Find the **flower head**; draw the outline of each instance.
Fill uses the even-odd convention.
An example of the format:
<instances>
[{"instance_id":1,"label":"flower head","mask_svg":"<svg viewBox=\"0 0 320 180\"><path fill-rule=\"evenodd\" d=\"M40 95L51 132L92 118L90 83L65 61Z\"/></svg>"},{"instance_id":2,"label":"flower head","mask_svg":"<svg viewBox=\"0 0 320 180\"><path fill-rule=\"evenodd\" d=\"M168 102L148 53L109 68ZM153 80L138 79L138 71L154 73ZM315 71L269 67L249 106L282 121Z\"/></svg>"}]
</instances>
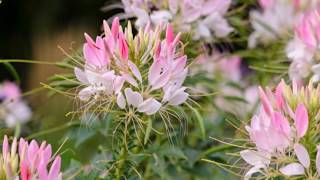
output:
<instances>
[{"instance_id":1,"label":"flower head","mask_svg":"<svg viewBox=\"0 0 320 180\"><path fill-rule=\"evenodd\" d=\"M186 66L187 60L180 45L180 34L175 36L171 24L167 25L165 38L161 39L162 25L157 26L155 30L151 30L149 25L140 29L136 36L132 34L130 21L127 27L123 30L119 23L119 19L115 18L110 29L108 24L104 21L104 36L98 36L95 41L86 34L86 42L83 49L85 61L83 70L79 68L75 67L75 74L78 80L84 87L79 93L80 100L96 105L100 102L107 106L116 103L120 109L132 110L150 115L154 114L159 111L161 107L172 106L177 106L185 102L189 95L185 92L186 88L182 86L187 74L188 70Z\"/></svg>"},{"instance_id":2,"label":"flower head","mask_svg":"<svg viewBox=\"0 0 320 180\"><path fill-rule=\"evenodd\" d=\"M62 174L60 171L61 160L59 156L55 157L56 158L52 157L52 153L51 146L43 142L40 146L37 142L33 140L30 144L22 138L18 142L16 138L14 138L10 148L9 142L7 136L5 136L3 141L2 148L2 154L0 157L0 175L1 179L9 180L13 179L30 180L34 179L47 180L62 180ZM53 161L51 165L49 164Z\"/></svg>"},{"instance_id":3,"label":"flower head","mask_svg":"<svg viewBox=\"0 0 320 180\"><path fill-rule=\"evenodd\" d=\"M28 121L31 117L31 111L29 107L27 105L21 98L21 93L19 87L15 84L11 82L7 81L6 81L1 84L0 85L0 119L5 121L6 125L9 127L13 127L17 124L20 123L24 123Z\"/></svg>"},{"instance_id":4,"label":"flower head","mask_svg":"<svg viewBox=\"0 0 320 180\"><path fill-rule=\"evenodd\" d=\"M318 138L320 134L312 127L317 127L318 123L317 119L319 115L320 102L318 98L320 92L319 87L315 88L311 84L307 87L300 87L294 82L292 87L288 86L282 81L277 87L274 92L269 89L264 90L260 88L260 94L261 106L260 110L251 120L250 126L246 126L246 129L249 133L250 140L254 145L254 150L247 149L240 152L241 157L249 164L253 166L245 176L247 178L256 173L260 175L264 174L269 177L284 176L304 176L307 178L315 177L319 178L318 170L319 158L315 159L315 164L312 163L310 158L318 156L316 145L320 143ZM279 172L272 174L268 174L271 172Z\"/></svg>"}]
</instances>

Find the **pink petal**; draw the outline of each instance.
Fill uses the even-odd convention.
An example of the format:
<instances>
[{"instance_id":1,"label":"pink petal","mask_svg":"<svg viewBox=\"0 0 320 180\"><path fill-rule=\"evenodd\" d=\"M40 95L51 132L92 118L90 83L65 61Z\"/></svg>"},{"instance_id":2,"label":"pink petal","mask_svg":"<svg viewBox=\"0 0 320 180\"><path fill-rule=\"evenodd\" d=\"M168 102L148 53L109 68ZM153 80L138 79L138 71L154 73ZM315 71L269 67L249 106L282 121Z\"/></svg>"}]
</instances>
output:
<instances>
[{"instance_id":1,"label":"pink petal","mask_svg":"<svg viewBox=\"0 0 320 180\"><path fill-rule=\"evenodd\" d=\"M294 147L294 151L300 163L307 169L310 167L310 157L308 152L303 145L299 144L295 144Z\"/></svg>"},{"instance_id":2,"label":"pink petal","mask_svg":"<svg viewBox=\"0 0 320 180\"><path fill-rule=\"evenodd\" d=\"M260 98L262 105L264 109L267 114L271 115L272 110L273 112L271 104L268 98L263 89L259 86L259 90Z\"/></svg>"},{"instance_id":3,"label":"pink petal","mask_svg":"<svg viewBox=\"0 0 320 180\"><path fill-rule=\"evenodd\" d=\"M273 122L273 124L277 130L278 129L281 132L285 134L288 139L291 138L291 130L290 125L288 121L282 114L278 112L274 112L274 117L272 118Z\"/></svg>"},{"instance_id":4,"label":"pink petal","mask_svg":"<svg viewBox=\"0 0 320 180\"><path fill-rule=\"evenodd\" d=\"M115 17L112 23L112 27L111 28L112 34L115 39L118 38L119 33L119 29L120 25L119 18L117 17Z\"/></svg>"},{"instance_id":5,"label":"pink petal","mask_svg":"<svg viewBox=\"0 0 320 180\"><path fill-rule=\"evenodd\" d=\"M174 38L174 34L172 25L170 24L167 25L166 34L166 41L167 45L168 45L173 42Z\"/></svg>"},{"instance_id":6,"label":"pink petal","mask_svg":"<svg viewBox=\"0 0 320 180\"><path fill-rule=\"evenodd\" d=\"M61 163L61 159L59 155L58 158L57 156L51 166L48 177L48 180L55 179L57 178L60 172Z\"/></svg>"},{"instance_id":7,"label":"pink petal","mask_svg":"<svg viewBox=\"0 0 320 180\"><path fill-rule=\"evenodd\" d=\"M161 106L161 103L158 102L158 101L153 98L150 98L148 99L138 106L138 110L139 112L143 112L147 114L147 115L151 115L157 113Z\"/></svg>"},{"instance_id":8,"label":"pink petal","mask_svg":"<svg viewBox=\"0 0 320 180\"><path fill-rule=\"evenodd\" d=\"M131 61L128 61L128 64L132 72L137 79L141 82L142 82L142 79L141 74L139 70L135 64Z\"/></svg>"},{"instance_id":9,"label":"pink petal","mask_svg":"<svg viewBox=\"0 0 320 180\"><path fill-rule=\"evenodd\" d=\"M303 175L305 172L304 168L301 164L297 163L293 163L289 164L281 168L280 167L280 172L285 175L288 176Z\"/></svg>"},{"instance_id":10,"label":"pink petal","mask_svg":"<svg viewBox=\"0 0 320 180\"><path fill-rule=\"evenodd\" d=\"M126 105L125 99L122 93L120 92L117 97L117 105L120 107L118 108L124 109Z\"/></svg>"},{"instance_id":11,"label":"pink petal","mask_svg":"<svg viewBox=\"0 0 320 180\"><path fill-rule=\"evenodd\" d=\"M136 87L138 87L138 83L137 82L131 75L124 73L123 72L122 76L125 80L133 86Z\"/></svg>"},{"instance_id":12,"label":"pink petal","mask_svg":"<svg viewBox=\"0 0 320 180\"><path fill-rule=\"evenodd\" d=\"M116 76L115 80L114 81L114 91L116 94L119 93L122 88L124 84L125 80L124 78L120 76Z\"/></svg>"},{"instance_id":13,"label":"pink petal","mask_svg":"<svg viewBox=\"0 0 320 180\"><path fill-rule=\"evenodd\" d=\"M85 73L80 69L76 67L74 68L74 72L75 74L77 79L81 82L85 84L88 84L89 82L87 78Z\"/></svg>"},{"instance_id":14,"label":"pink petal","mask_svg":"<svg viewBox=\"0 0 320 180\"><path fill-rule=\"evenodd\" d=\"M88 87L87 87L81 90L78 95L80 100L82 101L86 101L91 100L89 99L93 96L92 95L97 91L95 90L90 86Z\"/></svg>"},{"instance_id":15,"label":"pink petal","mask_svg":"<svg viewBox=\"0 0 320 180\"><path fill-rule=\"evenodd\" d=\"M5 135L4 138L2 148L3 159L8 159L6 158L8 155L9 149L9 145L7 135Z\"/></svg>"},{"instance_id":16,"label":"pink petal","mask_svg":"<svg viewBox=\"0 0 320 180\"><path fill-rule=\"evenodd\" d=\"M268 165L270 162L270 156L266 153L259 152L257 151L248 150L244 150L240 152L240 154L241 158L247 162L249 164L254 166L262 164Z\"/></svg>"},{"instance_id":17,"label":"pink petal","mask_svg":"<svg viewBox=\"0 0 320 180\"><path fill-rule=\"evenodd\" d=\"M130 88L126 88L125 90L125 94L128 104L128 105L132 105L134 107L138 107L143 101L143 99L140 93L132 91L132 89Z\"/></svg>"},{"instance_id":18,"label":"pink petal","mask_svg":"<svg viewBox=\"0 0 320 180\"><path fill-rule=\"evenodd\" d=\"M295 112L295 124L297 132L297 137L300 138L304 136L308 129L308 114L307 110L303 104L299 104Z\"/></svg>"},{"instance_id":19,"label":"pink petal","mask_svg":"<svg viewBox=\"0 0 320 180\"><path fill-rule=\"evenodd\" d=\"M123 33L119 33L119 49L121 58L125 60L128 60L129 52L127 43L124 37Z\"/></svg>"}]
</instances>

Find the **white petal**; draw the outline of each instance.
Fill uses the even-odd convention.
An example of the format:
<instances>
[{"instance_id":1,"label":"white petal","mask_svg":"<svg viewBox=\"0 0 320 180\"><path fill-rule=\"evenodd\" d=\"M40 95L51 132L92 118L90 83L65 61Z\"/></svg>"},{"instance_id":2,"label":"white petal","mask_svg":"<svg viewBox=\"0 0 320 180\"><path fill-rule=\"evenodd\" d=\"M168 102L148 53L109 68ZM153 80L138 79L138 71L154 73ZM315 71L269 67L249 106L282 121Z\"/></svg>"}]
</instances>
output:
<instances>
[{"instance_id":1,"label":"white petal","mask_svg":"<svg viewBox=\"0 0 320 180\"><path fill-rule=\"evenodd\" d=\"M304 167L308 169L310 165L310 158L308 152L303 145L299 144L295 144L294 147L294 151L299 161Z\"/></svg>"},{"instance_id":2,"label":"white petal","mask_svg":"<svg viewBox=\"0 0 320 180\"><path fill-rule=\"evenodd\" d=\"M113 87L114 85L113 89L116 94L119 93L122 88L124 84L125 80L123 77L119 76L117 76L114 80L114 82Z\"/></svg>"},{"instance_id":3,"label":"white petal","mask_svg":"<svg viewBox=\"0 0 320 180\"><path fill-rule=\"evenodd\" d=\"M161 103L158 102L158 101L153 98L150 98L148 99L141 104L139 105L138 110L140 112L144 112L148 115L151 115L157 113L161 106Z\"/></svg>"},{"instance_id":4,"label":"white petal","mask_svg":"<svg viewBox=\"0 0 320 180\"><path fill-rule=\"evenodd\" d=\"M289 176L302 175L305 173L304 167L301 164L297 163L293 163L289 164L281 168L280 167L280 172L285 175Z\"/></svg>"},{"instance_id":5,"label":"white petal","mask_svg":"<svg viewBox=\"0 0 320 180\"><path fill-rule=\"evenodd\" d=\"M85 73L80 69L76 67L74 68L74 72L75 74L77 79L81 82L85 84L88 84L89 82L87 78Z\"/></svg>"},{"instance_id":6,"label":"white petal","mask_svg":"<svg viewBox=\"0 0 320 180\"><path fill-rule=\"evenodd\" d=\"M90 85L89 87L87 87L81 90L78 95L80 100L83 101L88 101L95 92L94 87L93 89Z\"/></svg>"},{"instance_id":7,"label":"white petal","mask_svg":"<svg viewBox=\"0 0 320 180\"><path fill-rule=\"evenodd\" d=\"M141 82L142 82L142 79L141 74L139 70L135 64L133 62L129 61L128 60L128 64L132 72L137 79Z\"/></svg>"},{"instance_id":8,"label":"white petal","mask_svg":"<svg viewBox=\"0 0 320 180\"><path fill-rule=\"evenodd\" d=\"M266 153L259 152L250 150L244 150L240 152L240 156L249 164L254 166L264 164L266 165L270 163L270 156Z\"/></svg>"},{"instance_id":9,"label":"white petal","mask_svg":"<svg viewBox=\"0 0 320 180\"><path fill-rule=\"evenodd\" d=\"M120 92L117 97L117 105L120 107L118 108L124 109L126 105L125 99L122 93Z\"/></svg>"},{"instance_id":10,"label":"white petal","mask_svg":"<svg viewBox=\"0 0 320 180\"><path fill-rule=\"evenodd\" d=\"M136 81L131 75L127 74L122 74L122 77L129 83L133 86L136 87L138 87L138 83Z\"/></svg>"},{"instance_id":11,"label":"white petal","mask_svg":"<svg viewBox=\"0 0 320 180\"><path fill-rule=\"evenodd\" d=\"M134 107L138 107L143 101L143 99L140 93L136 92L133 92L131 88L126 88L125 90L125 94L128 104L128 105L132 105Z\"/></svg>"},{"instance_id":12,"label":"white petal","mask_svg":"<svg viewBox=\"0 0 320 180\"><path fill-rule=\"evenodd\" d=\"M255 166L250 169L245 175L244 180L249 180L251 176L255 173L260 172L260 169L266 167L263 165L257 165L259 166Z\"/></svg>"}]
</instances>

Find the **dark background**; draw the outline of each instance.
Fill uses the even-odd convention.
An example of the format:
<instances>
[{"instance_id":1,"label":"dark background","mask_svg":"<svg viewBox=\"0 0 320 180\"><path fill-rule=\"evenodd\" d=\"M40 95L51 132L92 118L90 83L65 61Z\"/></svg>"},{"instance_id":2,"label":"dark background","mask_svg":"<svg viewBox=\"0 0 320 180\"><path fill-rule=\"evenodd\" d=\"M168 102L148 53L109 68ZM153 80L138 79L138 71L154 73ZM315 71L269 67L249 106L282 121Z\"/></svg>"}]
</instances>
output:
<instances>
[{"instance_id":1,"label":"dark background","mask_svg":"<svg viewBox=\"0 0 320 180\"><path fill-rule=\"evenodd\" d=\"M69 29L67 34L72 37L66 40L78 41L78 47L81 47L80 42L84 40L81 39L82 31L88 31L94 33L99 33L100 24L104 18L109 17L111 12L102 12L101 9L108 0L2 0L0 7L0 59L7 59L11 58L18 59L34 59L39 57L43 57L39 51L35 46L41 46L42 39L46 39L47 45L53 35L57 36L58 33L64 31L64 29ZM30 85L30 80L25 80L32 75L31 68L32 65L28 64L14 63L14 65L22 79L21 86L25 89L34 88ZM0 65L0 80L2 81L8 79L12 80L13 78L3 65ZM63 57L63 54L58 51L54 40L50 45L52 48L52 57ZM41 61L45 61L51 58L48 52ZM76 38L72 35L72 31L77 31L77 36ZM63 42L67 44L72 42ZM46 48L50 50L50 46Z\"/></svg>"}]
</instances>

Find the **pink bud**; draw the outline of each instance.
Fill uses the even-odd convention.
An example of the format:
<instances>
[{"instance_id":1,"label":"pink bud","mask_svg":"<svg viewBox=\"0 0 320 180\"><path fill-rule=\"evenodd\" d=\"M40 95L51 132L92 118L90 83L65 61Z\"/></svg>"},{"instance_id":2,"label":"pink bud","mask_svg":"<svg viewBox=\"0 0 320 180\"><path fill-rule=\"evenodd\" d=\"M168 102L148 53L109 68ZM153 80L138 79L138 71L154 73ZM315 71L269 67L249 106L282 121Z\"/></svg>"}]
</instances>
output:
<instances>
[{"instance_id":1,"label":"pink bud","mask_svg":"<svg viewBox=\"0 0 320 180\"><path fill-rule=\"evenodd\" d=\"M295 124L297 133L297 137L300 138L304 136L307 131L308 127L308 114L307 110L303 104L299 104L295 112Z\"/></svg>"},{"instance_id":2,"label":"pink bud","mask_svg":"<svg viewBox=\"0 0 320 180\"><path fill-rule=\"evenodd\" d=\"M117 39L119 34L119 29L120 25L119 18L117 17L115 17L112 23L111 31L114 38Z\"/></svg>"},{"instance_id":3,"label":"pink bud","mask_svg":"<svg viewBox=\"0 0 320 180\"><path fill-rule=\"evenodd\" d=\"M128 46L124 37L123 33L119 33L119 49L121 57L124 60L128 60L129 50L128 51Z\"/></svg>"},{"instance_id":4,"label":"pink bud","mask_svg":"<svg viewBox=\"0 0 320 180\"><path fill-rule=\"evenodd\" d=\"M167 45L168 45L173 42L174 38L174 34L172 25L170 24L167 25L166 34L166 41Z\"/></svg>"},{"instance_id":5,"label":"pink bud","mask_svg":"<svg viewBox=\"0 0 320 180\"><path fill-rule=\"evenodd\" d=\"M8 158L6 158L8 155L9 149L9 145L7 136L5 135L4 137L2 151L3 155L3 159L5 160Z\"/></svg>"}]
</instances>

